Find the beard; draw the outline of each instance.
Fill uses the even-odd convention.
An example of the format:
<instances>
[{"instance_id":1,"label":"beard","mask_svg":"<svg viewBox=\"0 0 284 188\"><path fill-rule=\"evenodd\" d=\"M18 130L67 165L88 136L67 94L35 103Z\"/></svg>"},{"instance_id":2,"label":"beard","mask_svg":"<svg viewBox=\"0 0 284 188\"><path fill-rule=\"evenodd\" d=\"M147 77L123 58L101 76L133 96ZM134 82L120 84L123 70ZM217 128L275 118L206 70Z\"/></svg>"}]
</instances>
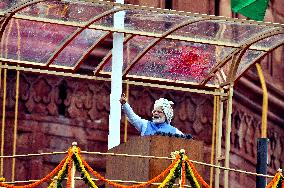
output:
<instances>
[{"instance_id":1,"label":"beard","mask_svg":"<svg viewBox=\"0 0 284 188\"><path fill-rule=\"evenodd\" d=\"M153 123L158 124L164 123L165 121L165 119L161 117L156 117L154 115L152 119Z\"/></svg>"}]
</instances>

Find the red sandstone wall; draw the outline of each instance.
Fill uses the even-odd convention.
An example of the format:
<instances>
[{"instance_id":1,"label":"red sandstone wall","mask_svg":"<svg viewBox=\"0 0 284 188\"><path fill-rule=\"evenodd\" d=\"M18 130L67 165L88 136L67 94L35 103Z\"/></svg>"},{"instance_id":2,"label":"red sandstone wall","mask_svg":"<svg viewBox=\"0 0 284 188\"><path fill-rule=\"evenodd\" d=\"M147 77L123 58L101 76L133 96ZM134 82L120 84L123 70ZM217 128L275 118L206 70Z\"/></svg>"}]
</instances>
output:
<instances>
[{"instance_id":1,"label":"red sandstone wall","mask_svg":"<svg viewBox=\"0 0 284 188\"><path fill-rule=\"evenodd\" d=\"M109 83L90 81L68 78L22 73L21 76L19 122L18 129L17 154L46 152L67 150L73 141L77 141L82 150L106 152L107 148L109 101L110 88ZM261 112L261 97L260 86L256 72L252 69L236 85L235 89L232 122L232 138L231 167L255 172L256 156L256 138L260 135ZM175 116L173 123L184 132L192 134L197 139L204 140L206 145L204 150L208 157L205 162L209 162L211 138L212 112L213 104L211 96L200 95L181 92L131 86L130 102L138 114L146 118L150 118L151 107L155 99L162 96L175 101ZM266 78L271 83L268 87L270 97L269 108L268 135L270 139L269 148L269 172L273 174L279 167L284 168L284 152L283 107L284 96L281 90L284 86L283 81L283 48L277 50L268 61L262 63ZM56 166L63 156L52 156L48 157L39 157L16 159L16 180L38 179L44 176ZM9 71L7 103L7 112L5 142L5 155L10 155L12 151L12 138L14 116L15 76L14 72ZM254 187L255 183L254 177L230 172L230 187ZM212 1L202 1L203 5L194 7L174 1L173 5L180 11L183 6L188 11L209 13L213 11ZM280 9L282 1L272 1L271 7L273 20L283 23L283 17ZM105 169L105 158L98 156L91 156L87 159L96 169L103 173ZM141 1L137 3L159 7L165 6L162 1ZM5 160L5 177L9 181L11 172L11 160ZM129 128L131 135L138 135L135 129Z\"/></svg>"},{"instance_id":2,"label":"red sandstone wall","mask_svg":"<svg viewBox=\"0 0 284 188\"><path fill-rule=\"evenodd\" d=\"M109 83L90 81L68 78L22 73L21 80L19 121L17 145L17 154L33 153L57 151L66 151L73 141L77 141L81 150L107 152L108 119L109 111ZM150 113L154 100L162 96L170 99L175 102L175 116L172 123L185 133L191 133L196 139L205 141L205 163L210 161L210 152L213 102L211 96L168 90L160 90L153 88L143 88L136 86L130 86L130 102L137 113L145 118L150 118ZM248 103L245 95L248 89L241 85L236 88L232 120L232 138L231 167L254 171L256 162L256 139L260 134L260 104L254 103ZM64 156L23 158L16 161L17 173L16 179L20 180L41 178L53 169ZM283 164L283 150L282 146L284 131L279 125L281 116L274 120L270 115L269 126L270 149L269 164L271 173ZM14 106L14 72L10 72L8 81L7 110L7 115L5 141L5 155L10 155L12 150L12 141ZM254 177L230 173L231 180L238 187L238 182L242 181L241 185L254 186ZM104 174L105 168L105 158L100 156L89 156L88 160L95 168ZM10 160L5 160L5 177L9 179L11 171ZM130 135L137 135L137 131L129 127ZM65 82L65 90L60 85ZM208 179L209 173L209 168L205 177ZM255 96L261 101L260 95ZM66 112L63 113L63 106ZM66 95L62 94L66 90ZM64 99L64 104L60 99ZM59 105L61 110L59 115Z\"/></svg>"}]
</instances>

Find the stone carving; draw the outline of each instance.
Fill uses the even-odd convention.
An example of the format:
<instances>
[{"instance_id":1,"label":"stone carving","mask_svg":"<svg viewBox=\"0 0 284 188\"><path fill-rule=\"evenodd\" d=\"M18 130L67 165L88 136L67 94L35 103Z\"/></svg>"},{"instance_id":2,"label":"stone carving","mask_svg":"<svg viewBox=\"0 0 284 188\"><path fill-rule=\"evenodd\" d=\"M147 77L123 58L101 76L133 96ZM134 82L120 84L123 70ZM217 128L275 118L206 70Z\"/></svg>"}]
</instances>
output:
<instances>
[{"instance_id":1,"label":"stone carving","mask_svg":"<svg viewBox=\"0 0 284 188\"><path fill-rule=\"evenodd\" d=\"M21 73L20 80L20 94L19 98L20 102L20 108L25 110L19 112L25 114L40 114L48 116L56 116L61 115L68 118L86 119L94 120L98 118L95 114L99 111L109 111L109 98L110 90L108 82L83 81L66 78L57 78L53 76L40 75L32 75L24 73ZM7 86L7 101L6 105L9 111L13 111L15 103L15 76L14 72L9 74ZM3 98L3 91L0 96Z\"/></svg>"},{"instance_id":2,"label":"stone carving","mask_svg":"<svg viewBox=\"0 0 284 188\"><path fill-rule=\"evenodd\" d=\"M211 99L208 97L202 97L202 100L196 104L196 112L195 116L197 117L194 123L193 124L193 129L196 133L196 134L204 139L207 143L211 143L212 128L213 118L213 104L212 100L213 96ZM201 132L202 130L203 132L203 133Z\"/></svg>"},{"instance_id":3,"label":"stone carving","mask_svg":"<svg viewBox=\"0 0 284 188\"><path fill-rule=\"evenodd\" d=\"M269 143L269 166L273 169L283 168L283 157L280 156L282 156L284 151L283 144L283 135L281 138L280 135L281 131L276 129L277 128L271 128L273 129L269 129L268 133Z\"/></svg>"},{"instance_id":4,"label":"stone carving","mask_svg":"<svg viewBox=\"0 0 284 188\"><path fill-rule=\"evenodd\" d=\"M257 150L257 138L261 138L261 121L260 117L254 117L250 114L239 109L234 109L232 117L233 121L232 126L231 139L232 151L255 164L256 164ZM268 159L269 163L268 164L271 169L273 169L272 173L279 168L283 168L283 158L281 154L284 153L283 140L283 134L283 130L278 129L274 128L270 128L269 129L270 125L268 125L268 136L269 140L268 153Z\"/></svg>"},{"instance_id":5,"label":"stone carving","mask_svg":"<svg viewBox=\"0 0 284 188\"><path fill-rule=\"evenodd\" d=\"M31 143L43 136L47 137L45 143L41 142L37 142L37 146L34 150L44 147L48 147L51 143L53 151L57 147L60 149L69 147L65 145L74 137L82 143L87 151L89 147L95 150L106 150L109 110L110 83L108 82L85 80L47 75L38 75L21 72L20 83L19 112L22 118L29 114L29 120L21 120L19 129L25 133L34 134L38 131L42 133L40 137L31 137ZM153 105L155 100L161 97L167 98L175 103L173 124L185 133L191 134L196 138L200 140L204 140L206 144L211 145L211 140L213 117L213 97L209 95L203 95L178 91L166 90L130 85L129 101L132 105L135 111L143 118L150 119ZM260 137L261 121L260 117L255 117L246 109L235 106L232 115L232 130L231 134L232 152L237 155L254 164L256 163L256 138ZM272 169L283 168L284 160L282 153L284 153L283 143L284 143L283 130L273 124L269 124L269 129L268 136L270 140L269 145L269 167ZM9 71L7 82L7 111L14 112L15 96L15 72ZM68 136L63 145L57 145L57 142L51 142L65 133L68 128ZM36 131L31 131L29 127L42 126L42 129L35 129ZM139 134L133 128L129 128L131 134ZM73 132L69 126L76 126ZM84 135L82 140L77 134ZM53 139L45 135L52 134ZM1 98L3 98L3 92L1 92ZM59 130L61 126L64 131ZM80 127L85 127L82 131ZM45 124L48 119L48 125ZM25 144L20 147L26 147ZM27 147L23 150L27 151Z\"/></svg>"}]
</instances>

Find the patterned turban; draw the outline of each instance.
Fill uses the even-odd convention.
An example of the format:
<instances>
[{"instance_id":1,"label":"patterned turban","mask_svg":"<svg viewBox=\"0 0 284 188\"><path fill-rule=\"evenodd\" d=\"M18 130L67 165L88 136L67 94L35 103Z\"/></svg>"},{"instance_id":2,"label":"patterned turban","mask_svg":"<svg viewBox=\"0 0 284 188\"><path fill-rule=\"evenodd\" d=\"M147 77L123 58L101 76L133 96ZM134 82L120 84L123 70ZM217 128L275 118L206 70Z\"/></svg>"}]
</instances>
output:
<instances>
[{"instance_id":1,"label":"patterned turban","mask_svg":"<svg viewBox=\"0 0 284 188\"><path fill-rule=\"evenodd\" d=\"M173 109L171 105L174 104L173 102L168 100L164 98L159 98L161 99L156 100L154 104L154 108L158 107L162 107L162 109L165 115L168 122L170 123L173 117Z\"/></svg>"}]
</instances>

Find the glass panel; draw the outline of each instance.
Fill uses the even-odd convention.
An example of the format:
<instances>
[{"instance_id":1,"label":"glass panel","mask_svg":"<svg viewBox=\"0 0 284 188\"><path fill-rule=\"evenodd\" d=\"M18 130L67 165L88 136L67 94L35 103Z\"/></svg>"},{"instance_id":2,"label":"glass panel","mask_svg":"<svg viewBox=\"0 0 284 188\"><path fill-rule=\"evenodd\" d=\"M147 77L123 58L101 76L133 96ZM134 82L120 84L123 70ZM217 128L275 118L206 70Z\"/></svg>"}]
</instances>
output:
<instances>
[{"instance_id":1,"label":"glass panel","mask_svg":"<svg viewBox=\"0 0 284 188\"><path fill-rule=\"evenodd\" d=\"M48 2L43 2L35 4L26 8L19 12L21 14L40 17L45 18L60 19L58 20L71 21L84 22L88 21L94 17L108 10L112 9L112 7L110 6L97 4L93 4L84 2L71 2L61 1L63 2L55 1L50 1Z\"/></svg>"},{"instance_id":2,"label":"glass panel","mask_svg":"<svg viewBox=\"0 0 284 188\"><path fill-rule=\"evenodd\" d=\"M226 82L228 75L229 77L230 70L231 72L232 59L232 57L230 60L226 62L224 66L223 65L219 72L220 76L224 76L223 77L225 80Z\"/></svg>"},{"instance_id":3,"label":"glass panel","mask_svg":"<svg viewBox=\"0 0 284 188\"><path fill-rule=\"evenodd\" d=\"M221 84L227 81L227 78L231 70L232 62L232 58L230 58L218 71L213 74L215 75L214 78L218 79L218 83Z\"/></svg>"},{"instance_id":4,"label":"glass panel","mask_svg":"<svg viewBox=\"0 0 284 188\"><path fill-rule=\"evenodd\" d=\"M123 61L123 70L125 70L125 69L129 63L133 61L135 57L147 47L151 42L151 41L155 39L156 38L141 36L136 36L129 40L127 44L124 45L123 56L124 60ZM110 59L103 68L102 72L111 72L111 65L112 59Z\"/></svg>"},{"instance_id":5,"label":"glass panel","mask_svg":"<svg viewBox=\"0 0 284 188\"><path fill-rule=\"evenodd\" d=\"M260 41L256 43L253 45L251 46L256 47L262 47L267 49L265 50L268 50L273 47L284 43L284 34L278 34Z\"/></svg>"},{"instance_id":6,"label":"glass panel","mask_svg":"<svg viewBox=\"0 0 284 188\"><path fill-rule=\"evenodd\" d=\"M211 20L209 21L203 21L194 23L180 29L176 31L173 35L177 35L186 37L190 37L196 39L203 39L216 41L220 41L232 43L232 45L237 46L238 46L247 39L252 37L257 33L271 29L270 27L250 24L246 23L239 23L227 21L217 20Z\"/></svg>"},{"instance_id":7,"label":"glass panel","mask_svg":"<svg viewBox=\"0 0 284 188\"><path fill-rule=\"evenodd\" d=\"M267 52L258 51L248 50L244 55L242 59L238 68L237 75L236 79L237 78L243 74L253 63L266 53ZM278 34L265 39L259 41L252 46L255 47L262 48L265 50L269 50L272 48L277 46L278 45L283 44L284 38L284 34Z\"/></svg>"},{"instance_id":8,"label":"glass panel","mask_svg":"<svg viewBox=\"0 0 284 188\"><path fill-rule=\"evenodd\" d=\"M0 10L3 11L4 11L16 6L17 5L22 4L20 3L27 1L25 0L12 0L14 1L8 0L1 0L0 5Z\"/></svg>"},{"instance_id":9,"label":"glass panel","mask_svg":"<svg viewBox=\"0 0 284 188\"><path fill-rule=\"evenodd\" d=\"M64 49L55 60L54 59L53 65L57 65L70 67L74 67L79 59L81 58L84 53L85 52L102 36L108 32L96 30L86 29L80 34L66 47Z\"/></svg>"},{"instance_id":10,"label":"glass panel","mask_svg":"<svg viewBox=\"0 0 284 188\"><path fill-rule=\"evenodd\" d=\"M205 84L209 84L219 86L221 83L219 79L218 79L216 75L215 75Z\"/></svg>"},{"instance_id":11,"label":"glass panel","mask_svg":"<svg viewBox=\"0 0 284 188\"><path fill-rule=\"evenodd\" d=\"M6 28L4 33L3 38L1 45L1 51L2 57L7 58L18 60L28 61L40 63L46 63L51 54L65 37L70 35L76 28L68 26L57 25L53 24L36 22L21 20L12 19Z\"/></svg>"},{"instance_id":12,"label":"glass panel","mask_svg":"<svg viewBox=\"0 0 284 188\"><path fill-rule=\"evenodd\" d=\"M216 47L212 45L204 44L200 44L170 40L165 39L153 48L133 67L129 73L129 75L146 76L146 77L163 78L171 80L177 80L193 82L198 82L205 78L210 70L216 65L216 61L225 57L233 50L232 48L222 49L216 49Z\"/></svg>"},{"instance_id":13,"label":"glass panel","mask_svg":"<svg viewBox=\"0 0 284 188\"><path fill-rule=\"evenodd\" d=\"M141 10L140 11L136 10L125 10L125 29L130 30L136 30L140 31L158 33L162 33L168 30L185 21L193 20L197 18L196 17L184 16L169 14L164 14L156 12L145 11ZM110 15L105 17L99 21L94 24L98 25L102 25L108 27L112 27L113 25L113 19L114 15Z\"/></svg>"},{"instance_id":14,"label":"glass panel","mask_svg":"<svg viewBox=\"0 0 284 188\"><path fill-rule=\"evenodd\" d=\"M247 50L247 51L243 56L239 65L236 76L235 80L236 79L242 75L240 74L243 74L255 61L263 55L265 54L265 52L259 51Z\"/></svg>"}]
</instances>

